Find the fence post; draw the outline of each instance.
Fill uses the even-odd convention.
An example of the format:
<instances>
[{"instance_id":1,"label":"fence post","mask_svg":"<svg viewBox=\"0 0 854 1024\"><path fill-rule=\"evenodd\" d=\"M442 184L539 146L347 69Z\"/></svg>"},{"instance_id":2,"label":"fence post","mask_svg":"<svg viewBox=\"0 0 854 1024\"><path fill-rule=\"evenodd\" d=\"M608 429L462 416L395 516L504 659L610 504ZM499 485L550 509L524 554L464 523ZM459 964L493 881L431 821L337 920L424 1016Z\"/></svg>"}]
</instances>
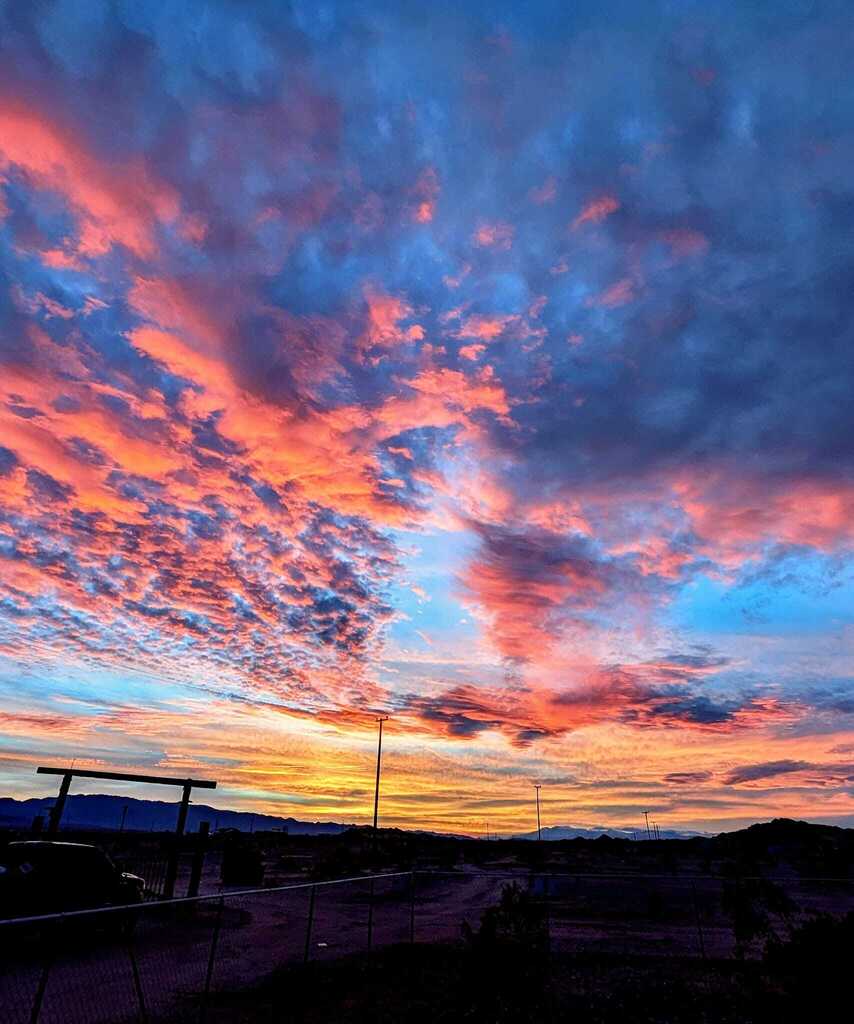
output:
<instances>
[{"instance_id":1,"label":"fence post","mask_svg":"<svg viewBox=\"0 0 854 1024\"><path fill-rule=\"evenodd\" d=\"M148 1024L148 1018L143 989L137 961L133 944L133 937L129 936L127 942L127 950L130 961L135 993L137 998L139 1009L139 1016L140 1024Z\"/></svg>"},{"instance_id":2,"label":"fence post","mask_svg":"<svg viewBox=\"0 0 854 1024\"><path fill-rule=\"evenodd\" d=\"M410 899L409 941L411 945L415 943L415 909L416 887L416 873L413 869L411 873Z\"/></svg>"},{"instance_id":3,"label":"fence post","mask_svg":"<svg viewBox=\"0 0 854 1024\"><path fill-rule=\"evenodd\" d=\"M373 926L374 898L374 879L371 877L369 888L369 905L367 927L367 947L369 954L372 948Z\"/></svg>"},{"instance_id":4,"label":"fence post","mask_svg":"<svg viewBox=\"0 0 854 1024\"><path fill-rule=\"evenodd\" d=\"M207 966L204 989L200 1011L200 1024L205 1024L207 1017L208 1003L216 957L224 906L224 897L221 896L218 902Z\"/></svg>"},{"instance_id":5,"label":"fence post","mask_svg":"<svg viewBox=\"0 0 854 1024\"><path fill-rule=\"evenodd\" d=\"M163 898L169 899L173 898L178 871L178 865L180 854L180 839L175 835L171 835L166 841L168 845L167 852L167 861L165 875L162 888L162 894Z\"/></svg>"},{"instance_id":6,"label":"fence post","mask_svg":"<svg viewBox=\"0 0 854 1024\"><path fill-rule=\"evenodd\" d=\"M691 885L693 906L701 957L705 961L706 955L704 941L704 937L697 900L695 883L692 881Z\"/></svg>"},{"instance_id":7,"label":"fence post","mask_svg":"<svg viewBox=\"0 0 854 1024\"><path fill-rule=\"evenodd\" d=\"M545 912L546 938L546 949L547 953L551 953L551 931L550 896L550 875L544 875L544 890Z\"/></svg>"},{"instance_id":8,"label":"fence post","mask_svg":"<svg viewBox=\"0 0 854 1024\"><path fill-rule=\"evenodd\" d=\"M52 935L45 944L45 959L38 983L30 1013L30 1024L38 1024L50 973L59 943L57 936ZM57 924L57 929L61 926L62 918Z\"/></svg>"},{"instance_id":9,"label":"fence post","mask_svg":"<svg viewBox=\"0 0 854 1024\"><path fill-rule=\"evenodd\" d=\"M307 964L310 958L310 947L313 923L315 904L316 886L312 885L310 892L310 897L306 933L304 955L304 963Z\"/></svg>"}]
</instances>

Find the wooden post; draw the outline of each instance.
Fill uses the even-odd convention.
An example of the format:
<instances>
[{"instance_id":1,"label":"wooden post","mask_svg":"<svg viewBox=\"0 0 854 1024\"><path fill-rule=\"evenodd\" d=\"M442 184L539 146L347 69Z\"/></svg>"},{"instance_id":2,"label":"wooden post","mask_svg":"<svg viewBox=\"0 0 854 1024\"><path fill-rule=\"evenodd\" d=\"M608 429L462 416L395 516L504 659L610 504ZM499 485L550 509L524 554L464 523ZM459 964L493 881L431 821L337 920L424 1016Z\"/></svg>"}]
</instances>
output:
<instances>
[{"instance_id":1,"label":"wooden post","mask_svg":"<svg viewBox=\"0 0 854 1024\"><path fill-rule=\"evenodd\" d=\"M173 898L177 877L180 852L180 841L185 831L192 785L188 780L183 787L182 798L180 803L175 834L172 841L164 886L164 898Z\"/></svg>"},{"instance_id":2,"label":"wooden post","mask_svg":"<svg viewBox=\"0 0 854 1024\"><path fill-rule=\"evenodd\" d=\"M374 904L374 879L371 878L369 886L369 906L367 926L367 948L369 953L371 952L373 943L373 926Z\"/></svg>"},{"instance_id":3,"label":"wooden post","mask_svg":"<svg viewBox=\"0 0 854 1024\"><path fill-rule=\"evenodd\" d=\"M51 809L48 828L48 835L52 837L58 833L60 824L69 790L72 778L72 774L63 774L58 797L52 809Z\"/></svg>"},{"instance_id":4,"label":"wooden post","mask_svg":"<svg viewBox=\"0 0 854 1024\"><path fill-rule=\"evenodd\" d=\"M192 861L190 879L187 892L188 897L198 896L203 868L210 826L209 822L203 820L200 824Z\"/></svg>"},{"instance_id":5,"label":"wooden post","mask_svg":"<svg viewBox=\"0 0 854 1024\"><path fill-rule=\"evenodd\" d=\"M311 942L314 917L316 888L313 884L310 891L310 900L309 904L304 953L304 963L308 964L310 957L310 946Z\"/></svg>"},{"instance_id":6,"label":"wooden post","mask_svg":"<svg viewBox=\"0 0 854 1024\"><path fill-rule=\"evenodd\" d=\"M181 837L185 832L192 785L188 782L183 788L176 829L176 836Z\"/></svg>"}]
</instances>

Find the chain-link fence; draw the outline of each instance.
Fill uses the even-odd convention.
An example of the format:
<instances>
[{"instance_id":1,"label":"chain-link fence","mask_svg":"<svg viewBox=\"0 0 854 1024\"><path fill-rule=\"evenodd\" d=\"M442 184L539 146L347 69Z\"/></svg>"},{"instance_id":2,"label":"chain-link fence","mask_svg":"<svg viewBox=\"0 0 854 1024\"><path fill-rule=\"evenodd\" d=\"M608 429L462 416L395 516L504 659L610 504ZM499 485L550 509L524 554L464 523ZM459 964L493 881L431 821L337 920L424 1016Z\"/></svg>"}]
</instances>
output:
<instances>
[{"instance_id":1,"label":"chain-link fence","mask_svg":"<svg viewBox=\"0 0 854 1024\"><path fill-rule=\"evenodd\" d=\"M4 1024L93 1024L129 1021L203 1021L210 994L255 985L283 966L366 951L374 946L411 941L414 873L404 872L367 877L143 904L135 907L94 910L0 922L0 1016Z\"/></svg>"},{"instance_id":2,"label":"chain-link fence","mask_svg":"<svg viewBox=\"0 0 854 1024\"><path fill-rule=\"evenodd\" d=\"M398 944L462 941L464 921L476 930L486 910L499 904L506 885L515 884L540 911L553 952L610 956L661 956L714 960L755 955L766 938L820 914L839 914L854 909L854 883L847 880L728 878L706 876L553 874L417 871L304 884L189 899L0 922L0 1015L4 1024L119 1024L126 1021L158 1022L189 1021L205 1023L208 1007L218 994L251 988L285 967L340 958Z\"/></svg>"}]
</instances>

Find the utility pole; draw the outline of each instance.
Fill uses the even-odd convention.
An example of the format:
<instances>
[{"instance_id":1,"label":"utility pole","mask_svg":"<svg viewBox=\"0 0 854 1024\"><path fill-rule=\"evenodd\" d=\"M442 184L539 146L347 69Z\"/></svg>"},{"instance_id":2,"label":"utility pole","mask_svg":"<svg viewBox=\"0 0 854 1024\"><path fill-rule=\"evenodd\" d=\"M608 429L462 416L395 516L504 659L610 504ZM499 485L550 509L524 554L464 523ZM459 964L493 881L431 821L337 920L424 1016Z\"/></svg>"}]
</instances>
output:
<instances>
[{"instance_id":1,"label":"utility pole","mask_svg":"<svg viewBox=\"0 0 854 1024\"><path fill-rule=\"evenodd\" d=\"M649 811L643 811L646 823L646 828L648 840L652 838L651 835L649 821Z\"/></svg>"},{"instance_id":2,"label":"utility pole","mask_svg":"<svg viewBox=\"0 0 854 1024\"><path fill-rule=\"evenodd\" d=\"M124 831L125 827L127 814L128 810L128 805L124 805L122 809L121 821L119 831L120 833Z\"/></svg>"},{"instance_id":3,"label":"utility pole","mask_svg":"<svg viewBox=\"0 0 854 1024\"><path fill-rule=\"evenodd\" d=\"M536 791L537 823L537 829L538 841L541 841L541 830L540 807L540 792L541 784L533 784Z\"/></svg>"},{"instance_id":4,"label":"utility pole","mask_svg":"<svg viewBox=\"0 0 854 1024\"><path fill-rule=\"evenodd\" d=\"M373 827L375 836L376 836L378 825L378 807L380 780L381 760L382 745L383 723L388 720L389 716L378 716L376 720L379 726L377 756L375 797L374 808Z\"/></svg>"}]
</instances>

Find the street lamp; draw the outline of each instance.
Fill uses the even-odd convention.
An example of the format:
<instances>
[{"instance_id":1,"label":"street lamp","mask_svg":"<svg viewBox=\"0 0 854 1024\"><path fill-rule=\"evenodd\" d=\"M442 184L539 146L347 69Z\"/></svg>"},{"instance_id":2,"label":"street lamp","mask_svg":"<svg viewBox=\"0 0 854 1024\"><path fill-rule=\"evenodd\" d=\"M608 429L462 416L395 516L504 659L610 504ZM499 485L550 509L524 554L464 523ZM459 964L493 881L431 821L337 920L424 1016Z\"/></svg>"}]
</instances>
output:
<instances>
[{"instance_id":1,"label":"street lamp","mask_svg":"<svg viewBox=\"0 0 854 1024\"><path fill-rule=\"evenodd\" d=\"M541 841L541 831L540 808L540 792L541 784L533 784L536 791L537 823L537 833L538 841Z\"/></svg>"},{"instance_id":2,"label":"street lamp","mask_svg":"<svg viewBox=\"0 0 854 1024\"><path fill-rule=\"evenodd\" d=\"M378 825L378 807L380 780L381 760L382 745L383 723L388 720L389 716L378 716L376 720L379 726L377 757L375 795L373 823L374 834L376 834Z\"/></svg>"}]
</instances>

